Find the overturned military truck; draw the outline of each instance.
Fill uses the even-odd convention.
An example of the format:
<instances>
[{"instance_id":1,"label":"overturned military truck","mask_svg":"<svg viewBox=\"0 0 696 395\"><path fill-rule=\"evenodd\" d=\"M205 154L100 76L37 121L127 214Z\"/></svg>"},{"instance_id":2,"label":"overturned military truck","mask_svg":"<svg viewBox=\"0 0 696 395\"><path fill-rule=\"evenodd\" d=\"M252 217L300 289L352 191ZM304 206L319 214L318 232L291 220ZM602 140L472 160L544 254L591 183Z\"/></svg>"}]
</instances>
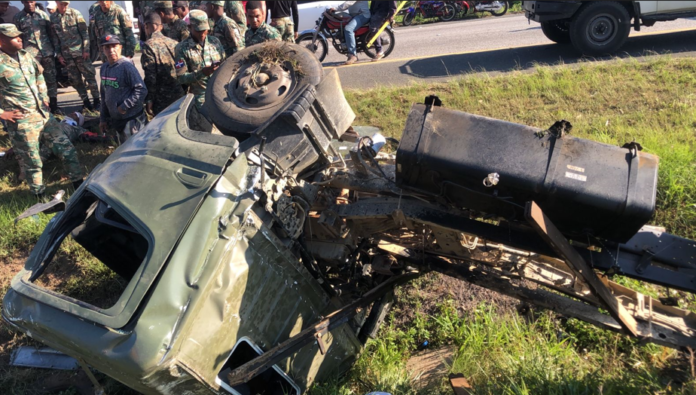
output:
<instances>
[{"instance_id":1,"label":"overturned military truck","mask_svg":"<svg viewBox=\"0 0 696 395\"><path fill-rule=\"evenodd\" d=\"M388 140L368 128L351 128L355 115L346 102L335 70L324 75L321 66L304 47L272 44L247 48L226 61L212 78L201 117L189 96L172 105L95 169L65 205L58 201L34 210L64 210L53 217L5 297L1 315L11 326L145 394L302 394L314 382L349 369L367 338L375 335L393 300L393 288L429 271L439 272L605 328L671 347L696 347L696 316L611 282L607 275L617 273L688 292L695 292L696 243L646 225L655 210L658 158L642 152L638 143L615 147L568 136L571 125L563 121L543 130L446 109L434 95L411 108L395 155L387 153ZM57 256L62 243L75 242L122 280L123 285L108 302L98 304L42 285L47 272L70 264Z\"/></svg>"}]
</instances>

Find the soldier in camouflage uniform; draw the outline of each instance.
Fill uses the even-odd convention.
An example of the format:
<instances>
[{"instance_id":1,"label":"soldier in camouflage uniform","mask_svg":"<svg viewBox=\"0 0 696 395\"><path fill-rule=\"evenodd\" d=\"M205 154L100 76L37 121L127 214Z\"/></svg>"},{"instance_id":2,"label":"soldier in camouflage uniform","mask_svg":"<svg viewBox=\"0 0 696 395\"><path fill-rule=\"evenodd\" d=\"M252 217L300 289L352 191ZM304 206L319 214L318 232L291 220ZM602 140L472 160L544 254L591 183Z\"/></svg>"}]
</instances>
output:
<instances>
[{"instance_id":1,"label":"soldier in camouflage uniform","mask_svg":"<svg viewBox=\"0 0 696 395\"><path fill-rule=\"evenodd\" d=\"M118 37L123 46L123 56L130 58L134 56L136 44L136 40L133 31L131 18L125 10L112 1L100 1L99 6L94 11L94 15L92 20L90 20L90 40L98 42L100 38L110 34ZM102 52L101 57L103 62L106 62L106 57Z\"/></svg>"},{"instance_id":2,"label":"soldier in camouflage uniform","mask_svg":"<svg viewBox=\"0 0 696 395\"><path fill-rule=\"evenodd\" d=\"M145 75L144 80L148 93L145 99L146 110L153 117L184 95L184 90L177 80L174 57L177 42L161 34L162 24L160 16L152 12L145 21L145 29L149 39L143 44L141 62Z\"/></svg>"},{"instance_id":3,"label":"soldier in camouflage uniform","mask_svg":"<svg viewBox=\"0 0 696 395\"><path fill-rule=\"evenodd\" d=\"M212 34L219 39L222 44L225 51L226 57L230 57L239 50L243 49L245 45L243 36L240 31L240 29L235 21L225 15L224 10L224 1L208 1L207 6L207 10L210 20L214 25L212 29Z\"/></svg>"},{"instance_id":4,"label":"soldier in camouflage uniform","mask_svg":"<svg viewBox=\"0 0 696 395\"><path fill-rule=\"evenodd\" d=\"M54 113L58 113L57 100L57 88L55 58L55 51L51 39L52 32L50 26L50 20L48 14L41 10L37 9L34 1L23 1L24 9L16 14L14 18L14 23L18 29L22 32L22 40L26 51L33 56L38 63L43 67L45 80L47 85L50 110Z\"/></svg>"},{"instance_id":5,"label":"soldier in camouflage uniform","mask_svg":"<svg viewBox=\"0 0 696 395\"><path fill-rule=\"evenodd\" d=\"M224 9L226 15L235 21L239 27L243 36L246 32L247 26L247 20L242 2L240 1L224 1L225 4Z\"/></svg>"},{"instance_id":6,"label":"soldier in camouflage uniform","mask_svg":"<svg viewBox=\"0 0 696 395\"><path fill-rule=\"evenodd\" d=\"M299 24L299 16L297 6L297 1L273 1L268 4L268 9L271 16L271 25L278 30L281 35L283 41L294 43L298 35L295 29Z\"/></svg>"},{"instance_id":7,"label":"soldier in camouflage uniform","mask_svg":"<svg viewBox=\"0 0 696 395\"><path fill-rule=\"evenodd\" d=\"M93 22L96 9L100 7L99 2L94 2L90 7L88 13L88 28L89 32L90 52L90 58L94 63L99 57L100 53L98 43L93 38L93 31L94 27Z\"/></svg>"},{"instance_id":8,"label":"soldier in camouflage uniform","mask_svg":"<svg viewBox=\"0 0 696 395\"><path fill-rule=\"evenodd\" d=\"M145 20L148 17L150 13L154 12L155 8L155 1L139 1L139 13L138 20L140 39L142 41L146 41L147 37L144 26Z\"/></svg>"},{"instance_id":9,"label":"soldier in camouflage uniform","mask_svg":"<svg viewBox=\"0 0 696 395\"><path fill-rule=\"evenodd\" d=\"M43 184L42 165L39 148L39 139L50 148L62 161L75 188L79 187L82 182L83 173L74 147L62 131L56 120L49 111L47 105L47 91L41 67L28 52L22 50L21 32L12 24L0 24L0 74L4 78L0 78L0 119L6 122L8 133L11 137L14 151L21 160L31 192L39 196L43 195L45 188Z\"/></svg>"},{"instance_id":10,"label":"soldier in camouflage uniform","mask_svg":"<svg viewBox=\"0 0 696 395\"><path fill-rule=\"evenodd\" d=\"M176 46L176 63L177 79L180 84L188 86L189 92L195 95L197 109L201 108L205 99L205 92L209 78L225 58L225 52L223 46L216 37L208 35L209 25L207 13L201 10L192 10L189 17L190 23L191 37Z\"/></svg>"},{"instance_id":11,"label":"soldier in camouflage uniform","mask_svg":"<svg viewBox=\"0 0 696 395\"><path fill-rule=\"evenodd\" d=\"M190 35L188 25L175 14L172 1L155 1L155 10L159 15L162 20L163 24L162 34L178 42L177 43L185 41Z\"/></svg>"},{"instance_id":12,"label":"soldier in camouflage uniform","mask_svg":"<svg viewBox=\"0 0 696 395\"><path fill-rule=\"evenodd\" d=\"M96 81L96 73L90 58L89 34L87 24L80 12L69 7L69 1L58 1L57 6L57 11L50 16L54 34L52 36L54 46L58 52L58 61L66 67L71 85L75 88L83 102L84 107L91 111L99 107L99 93ZM89 100L87 89L91 92L94 103L94 108Z\"/></svg>"},{"instance_id":13,"label":"soldier in camouflage uniform","mask_svg":"<svg viewBox=\"0 0 696 395\"><path fill-rule=\"evenodd\" d=\"M251 1L247 3L247 18L249 27L245 34L245 45L250 46L268 41L282 41L280 33L274 28L265 23L266 15L263 10L263 5L258 1Z\"/></svg>"}]
</instances>

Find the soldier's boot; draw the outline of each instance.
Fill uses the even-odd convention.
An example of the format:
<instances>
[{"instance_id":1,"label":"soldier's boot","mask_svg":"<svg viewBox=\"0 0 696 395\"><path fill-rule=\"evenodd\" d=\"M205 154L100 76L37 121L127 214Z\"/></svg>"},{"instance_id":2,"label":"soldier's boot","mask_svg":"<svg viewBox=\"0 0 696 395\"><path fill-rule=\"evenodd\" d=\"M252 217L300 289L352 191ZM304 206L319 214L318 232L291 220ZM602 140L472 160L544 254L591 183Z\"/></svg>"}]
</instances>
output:
<instances>
[{"instance_id":1,"label":"soldier's boot","mask_svg":"<svg viewBox=\"0 0 696 395\"><path fill-rule=\"evenodd\" d=\"M100 111L100 100L98 97L93 99L93 106L94 110L99 111Z\"/></svg>"},{"instance_id":2,"label":"soldier's boot","mask_svg":"<svg viewBox=\"0 0 696 395\"><path fill-rule=\"evenodd\" d=\"M86 109L90 111L94 111L94 108L88 98L83 100L83 109Z\"/></svg>"},{"instance_id":3,"label":"soldier's boot","mask_svg":"<svg viewBox=\"0 0 696 395\"><path fill-rule=\"evenodd\" d=\"M51 113L55 114L56 115L63 115L63 113L58 107L57 101L57 97L51 97L49 100L49 105Z\"/></svg>"}]
</instances>

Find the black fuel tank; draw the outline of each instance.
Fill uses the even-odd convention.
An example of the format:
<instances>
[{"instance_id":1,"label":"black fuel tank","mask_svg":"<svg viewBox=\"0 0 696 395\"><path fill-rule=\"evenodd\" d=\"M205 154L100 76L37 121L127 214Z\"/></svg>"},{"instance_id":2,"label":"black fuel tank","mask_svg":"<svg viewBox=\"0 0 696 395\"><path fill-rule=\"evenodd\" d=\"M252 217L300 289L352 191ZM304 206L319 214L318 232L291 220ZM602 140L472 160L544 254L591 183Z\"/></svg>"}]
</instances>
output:
<instances>
[{"instance_id":1,"label":"black fuel tank","mask_svg":"<svg viewBox=\"0 0 696 395\"><path fill-rule=\"evenodd\" d=\"M589 235L617 242L626 242L654 215L657 183L658 157L627 148L621 148L565 135L560 137L553 133L544 133L539 129L447 109L416 104L410 112L396 157L396 183L441 196L457 206L509 218L523 219L523 207L527 201L535 200L558 228L568 236L583 240ZM493 186L484 186L484 180L492 173L499 174L499 182Z\"/></svg>"}]
</instances>

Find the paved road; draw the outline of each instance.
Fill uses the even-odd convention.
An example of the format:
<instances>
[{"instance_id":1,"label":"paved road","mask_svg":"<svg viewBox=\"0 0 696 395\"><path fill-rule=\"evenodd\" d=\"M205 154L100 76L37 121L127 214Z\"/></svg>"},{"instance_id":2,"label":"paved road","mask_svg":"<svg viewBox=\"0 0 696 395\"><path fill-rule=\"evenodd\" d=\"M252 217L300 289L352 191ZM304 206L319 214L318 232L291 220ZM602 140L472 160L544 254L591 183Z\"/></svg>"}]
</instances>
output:
<instances>
[{"instance_id":1,"label":"paved road","mask_svg":"<svg viewBox=\"0 0 696 395\"><path fill-rule=\"evenodd\" d=\"M324 62L325 67L337 66L344 87L349 89L366 88L382 85L400 85L418 81L436 81L474 72L486 71L492 73L531 69L536 64L578 63L579 58L571 46L552 43L543 35L539 24L533 22L529 24L522 14L507 17L493 18L397 28L397 45L391 56L375 64L362 57L362 61L350 66L338 66L343 58L334 52ZM643 27L640 32L633 32L619 56L648 56L669 53L679 56L696 56L696 17L657 24L651 28Z\"/></svg>"},{"instance_id":2,"label":"paved road","mask_svg":"<svg viewBox=\"0 0 696 395\"><path fill-rule=\"evenodd\" d=\"M522 14L497 18L489 18L407 27L397 27L397 45L390 57L379 62L371 62L363 55L363 60L351 66L339 66L345 59L331 48L328 56L324 63L326 68L337 67L345 89L364 89L377 86L409 84L413 81L439 81L475 72L499 73L514 70L532 69L535 64L577 63L580 59L570 46L551 43L542 33L538 23L529 24ZM696 17L658 24L650 28L643 27L641 32L633 32L619 56L652 56L669 53L679 56L696 56ZM62 106L73 108L82 106L76 94L72 88L61 90L60 101ZM136 55L135 63L140 69L140 58Z\"/></svg>"}]
</instances>

